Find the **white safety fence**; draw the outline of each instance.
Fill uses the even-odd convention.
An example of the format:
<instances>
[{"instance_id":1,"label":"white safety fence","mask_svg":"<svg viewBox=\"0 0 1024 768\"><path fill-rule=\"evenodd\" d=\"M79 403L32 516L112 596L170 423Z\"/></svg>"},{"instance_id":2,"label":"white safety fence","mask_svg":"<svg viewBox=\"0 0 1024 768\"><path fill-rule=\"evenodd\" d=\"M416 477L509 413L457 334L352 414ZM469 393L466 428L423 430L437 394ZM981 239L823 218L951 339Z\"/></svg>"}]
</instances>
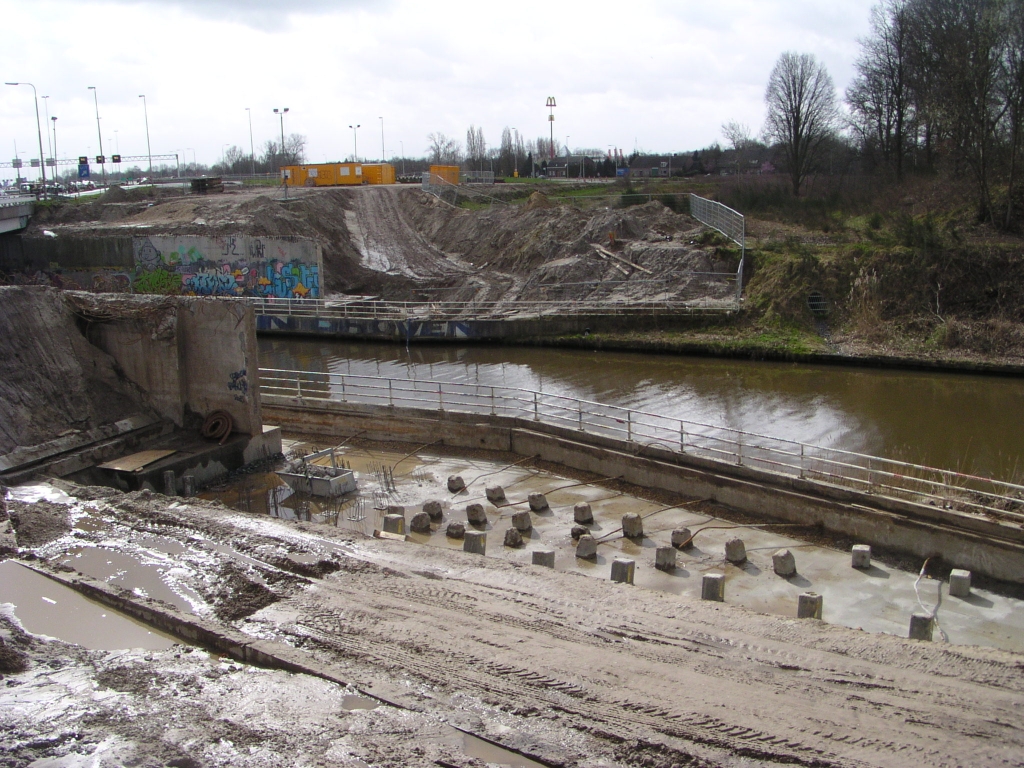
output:
<instances>
[{"instance_id":1,"label":"white safety fence","mask_svg":"<svg viewBox=\"0 0 1024 768\"><path fill-rule=\"evenodd\" d=\"M261 395L266 398L279 397L311 407L325 401L482 414L523 419L626 441L638 452L649 447L846 487L865 493L883 495L977 514L989 520L993 515L1024 524L1024 486L872 456L634 410L570 397L511 387L260 368Z\"/></svg>"},{"instance_id":2,"label":"white safety fence","mask_svg":"<svg viewBox=\"0 0 1024 768\"><path fill-rule=\"evenodd\" d=\"M264 315L385 320L416 320L431 321L489 319L504 317L524 318L546 316L657 315L713 314L733 312L737 309L732 303L705 297L691 301L636 301L628 302L573 301L457 302L401 302L360 299L348 301L313 299L283 299L269 298L253 300L256 313Z\"/></svg>"},{"instance_id":3,"label":"white safety fence","mask_svg":"<svg viewBox=\"0 0 1024 768\"><path fill-rule=\"evenodd\" d=\"M718 231L739 245L741 249L741 256L736 278L737 280L736 297L739 302L742 292L742 285L745 256L745 216L719 202L707 199L691 193L690 198L690 212L692 216L706 225Z\"/></svg>"}]
</instances>

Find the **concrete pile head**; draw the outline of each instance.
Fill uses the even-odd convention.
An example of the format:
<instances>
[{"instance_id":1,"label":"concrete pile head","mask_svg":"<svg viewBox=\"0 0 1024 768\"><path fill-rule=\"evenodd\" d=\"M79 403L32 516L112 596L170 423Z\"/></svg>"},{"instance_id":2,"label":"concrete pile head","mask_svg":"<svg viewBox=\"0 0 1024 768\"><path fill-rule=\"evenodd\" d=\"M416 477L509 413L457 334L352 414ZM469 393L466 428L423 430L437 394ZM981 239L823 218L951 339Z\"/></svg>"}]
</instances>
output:
<instances>
[{"instance_id":1,"label":"concrete pile head","mask_svg":"<svg viewBox=\"0 0 1024 768\"><path fill-rule=\"evenodd\" d=\"M387 533L398 534L405 534L405 520L404 516L396 514L386 514L383 519L382 530Z\"/></svg>"},{"instance_id":2,"label":"concrete pile head","mask_svg":"<svg viewBox=\"0 0 1024 768\"><path fill-rule=\"evenodd\" d=\"M635 571L635 561L631 559L615 558L612 563L611 568L611 581L619 583L633 584Z\"/></svg>"},{"instance_id":3,"label":"concrete pile head","mask_svg":"<svg viewBox=\"0 0 1024 768\"><path fill-rule=\"evenodd\" d=\"M504 536L504 544L506 547L517 548L522 547L524 543L523 538L519 530L512 526L511 528L507 529Z\"/></svg>"},{"instance_id":4,"label":"concrete pile head","mask_svg":"<svg viewBox=\"0 0 1024 768\"><path fill-rule=\"evenodd\" d=\"M803 619L807 618L820 620L822 618L823 596L812 592L799 594L798 600L797 618Z\"/></svg>"},{"instance_id":5,"label":"concrete pile head","mask_svg":"<svg viewBox=\"0 0 1024 768\"><path fill-rule=\"evenodd\" d=\"M447 487L450 493L457 493L465 489L466 485L464 479L460 476L456 475L448 476Z\"/></svg>"},{"instance_id":6,"label":"concrete pile head","mask_svg":"<svg viewBox=\"0 0 1024 768\"><path fill-rule=\"evenodd\" d=\"M725 574L705 574L702 579L702 583L701 600L724 601Z\"/></svg>"},{"instance_id":7,"label":"concrete pile head","mask_svg":"<svg viewBox=\"0 0 1024 768\"><path fill-rule=\"evenodd\" d=\"M524 510L513 514L512 519L512 525L517 531L524 532L532 530L532 520L529 512Z\"/></svg>"},{"instance_id":8,"label":"concrete pile head","mask_svg":"<svg viewBox=\"0 0 1024 768\"><path fill-rule=\"evenodd\" d=\"M477 525L487 524L487 517L483 505L478 503L468 504L466 508L467 519L470 524Z\"/></svg>"},{"instance_id":9,"label":"concrete pile head","mask_svg":"<svg viewBox=\"0 0 1024 768\"><path fill-rule=\"evenodd\" d=\"M589 534L589 529L582 525L574 525L571 529L571 538L578 541L581 537L581 536Z\"/></svg>"},{"instance_id":10,"label":"concrete pile head","mask_svg":"<svg viewBox=\"0 0 1024 768\"><path fill-rule=\"evenodd\" d=\"M387 508L387 515L399 515L404 518L406 511L404 506L400 505L389 505Z\"/></svg>"},{"instance_id":11,"label":"concrete pile head","mask_svg":"<svg viewBox=\"0 0 1024 768\"><path fill-rule=\"evenodd\" d=\"M675 547L657 547L655 553L655 567L660 570L666 571L674 569L676 566L677 553Z\"/></svg>"},{"instance_id":12,"label":"concrete pile head","mask_svg":"<svg viewBox=\"0 0 1024 768\"><path fill-rule=\"evenodd\" d=\"M643 521L640 515L635 513L628 513L622 516L622 531L624 536L628 538L635 539L643 537Z\"/></svg>"},{"instance_id":13,"label":"concrete pile head","mask_svg":"<svg viewBox=\"0 0 1024 768\"><path fill-rule=\"evenodd\" d=\"M465 531L463 551L484 555L486 554L486 533L481 531Z\"/></svg>"},{"instance_id":14,"label":"concrete pile head","mask_svg":"<svg viewBox=\"0 0 1024 768\"><path fill-rule=\"evenodd\" d=\"M592 509L589 503L583 502L575 504L574 508L574 523L588 525L593 523L593 516Z\"/></svg>"},{"instance_id":15,"label":"concrete pile head","mask_svg":"<svg viewBox=\"0 0 1024 768\"><path fill-rule=\"evenodd\" d=\"M929 614L916 613L911 616L910 622L909 635L910 639L920 640L929 642L933 640L934 621L933 616Z\"/></svg>"},{"instance_id":16,"label":"concrete pile head","mask_svg":"<svg viewBox=\"0 0 1024 768\"><path fill-rule=\"evenodd\" d=\"M436 521L441 519L443 514L443 509L440 501L434 500L427 500L422 506L422 511L428 515L430 519Z\"/></svg>"},{"instance_id":17,"label":"concrete pile head","mask_svg":"<svg viewBox=\"0 0 1024 768\"><path fill-rule=\"evenodd\" d=\"M487 486L485 490L485 494L488 501L493 504L498 505L504 503L506 500L505 493L503 487L499 485L495 485L491 486Z\"/></svg>"},{"instance_id":18,"label":"concrete pile head","mask_svg":"<svg viewBox=\"0 0 1024 768\"><path fill-rule=\"evenodd\" d=\"M870 567L871 563L871 547L868 545L854 545L852 549L852 558L851 563L852 567L860 569L866 569Z\"/></svg>"},{"instance_id":19,"label":"concrete pile head","mask_svg":"<svg viewBox=\"0 0 1024 768\"><path fill-rule=\"evenodd\" d=\"M672 546L678 549L688 549L692 547L692 539L693 535L689 528L682 528L673 530L671 534L671 542Z\"/></svg>"},{"instance_id":20,"label":"concrete pile head","mask_svg":"<svg viewBox=\"0 0 1024 768\"><path fill-rule=\"evenodd\" d=\"M425 512L419 512L414 515L410 522L410 529L416 533L431 533L431 523L430 516Z\"/></svg>"},{"instance_id":21,"label":"concrete pile head","mask_svg":"<svg viewBox=\"0 0 1024 768\"><path fill-rule=\"evenodd\" d=\"M971 579L972 575L970 571L961 569L953 569L950 574L949 581L949 596L965 599L969 598L971 593Z\"/></svg>"},{"instance_id":22,"label":"concrete pile head","mask_svg":"<svg viewBox=\"0 0 1024 768\"><path fill-rule=\"evenodd\" d=\"M446 530L446 536L450 538L461 539L464 537L466 529L464 524L460 522L450 522Z\"/></svg>"},{"instance_id":23,"label":"concrete pile head","mask_svg":"<svg viewBox=\"0 0 1024 768\"><path fill-rule=\"evenodd\" d=\"M555 550L534 550L532 553L532 564L550 568L554 568L555 564Z\"/></svg>"},{"instance_id":24,"label":"concrete pile head","mask_svg":"<svg viewBox=\"0 0 1024 768\"><path fill-rule=\"evenodd\" d=\"M777 575L787 578L796 574L796 569L795 558L791 551L787 549L780 549L772 555L773 569Z\"/></svg>"},{"instance_id":25,"label":"concrete pile head","mask_svg":"<svg viewBox=\"0 0 1024 768\"><path fill-rule=\"evenodd\" d=\"M531 510L535 512L539 512L549 509L549 505L545 495L542 493L530 493L528 497L528 503Z\"/></svg>"},{"instance_id":26,"label":"concrete pile head","mask_svg":"<svg viewBox=\"0 0 1024 768\"><path fill-rule=\"evenodd\" d=\"M593 536L587 534L580 536L576 550L576 558L591 559L596 558L597 552L597 543Z\"/></svg>"},{"instance_id":27,"label":"concrete pile head","mask_svg":"<svg viewBox=\"0 0 1024 768\"><path fill-rule=\"evenodd\" d=\"M747 560L744 542L738 538L734 538L726 542L725 547L725 557L728 562L735 564L741 564Z\"/></svg>"}]
</instances>

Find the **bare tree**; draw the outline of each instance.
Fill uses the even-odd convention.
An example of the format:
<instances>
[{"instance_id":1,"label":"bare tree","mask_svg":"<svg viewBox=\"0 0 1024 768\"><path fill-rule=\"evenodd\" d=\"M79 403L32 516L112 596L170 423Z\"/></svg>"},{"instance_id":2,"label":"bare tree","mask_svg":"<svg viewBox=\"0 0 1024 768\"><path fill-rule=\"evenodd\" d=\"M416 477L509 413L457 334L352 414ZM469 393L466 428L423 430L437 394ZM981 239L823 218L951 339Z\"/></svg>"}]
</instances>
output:
<instances>
[{"instance_id":1,"label":"bare tree","mask_svg":"<svg viewBox=\"0 0 1024 768\"><path fill-rule=\"evenodd\" d=\"M487 153L486 144L483 133L482 128L478 128L471 125L467 131L466 148L466 156L468 161L472 164L476 164L478 170L483 170L484 161Z\"/></svg>"},{"instance_id":2,"label":"bare tree","mask_svg":"<svg viewBox=\"0 0 1024 768\"><path fill-rule=\"evenodd\" d=\"M857 73L846 94L846 99L851 109L853 129L860 135L862 146L877 145L886 164L893 170L897 182L902 181L907 144L907 129L914 115L911 87L912 48L911 44L909 0L885 0L871 9L871 35L861 41L862 53L856 64Z\"/></svg>"},{"instance_id":3,"label":"bare tree","mask_svg":"<svg viewBox=\"0 0 1024 768\"><path fill-rule=\"evenodd\" d=\"M771 73L765 94L765 100L768 112L764 132L767 139L782 146L790 175L794 195L799 196L802 183L821 153L822 146L833 133L838 121L838 110L834 83L824 66L812 55L787 52L780 57Z\"/></svg>"},{"instance_id":4,"label":"bare tree","mask_svg":"<svg viewBox=\"0 0 1024 768\"><path fill-rule=\"evenodd\" d=\"M461 148L458 141L453 138L447 137L444 133L436 132L428 135L428 140L430 143L428 150L429 156L432 163L442 165L454 165L459 163L461 159Z\"/></svg>"},{"instance_id":5,"label":"bare tree","mask_svg":"<svg viewBox=\"0 0 1024 768\"><path fill-rule=\"evenodd\" d=\"M1003 94L1007 106L1006 119L1007 140L1009 147L1009 161L1007 191L1007 201L1004 226L1009 229L1013 223L1014 190L1021 147L1024 142L1024 0L1011 0L1007 3L1005 21L1007 33L1004 63Z\"/></svg>"},{"instance_id":6,"label":"bare tree","mask_svg":"<svg viewBox=\"0 0 1024 768\"><path fill-rule=\"evenodd\" d=\"M734 121L730 121L722 125L722 130L724 138L731 144L733 149L737 151L742 151L756 143L748 126L744 124Z\"/></svg>"}]
</instances>

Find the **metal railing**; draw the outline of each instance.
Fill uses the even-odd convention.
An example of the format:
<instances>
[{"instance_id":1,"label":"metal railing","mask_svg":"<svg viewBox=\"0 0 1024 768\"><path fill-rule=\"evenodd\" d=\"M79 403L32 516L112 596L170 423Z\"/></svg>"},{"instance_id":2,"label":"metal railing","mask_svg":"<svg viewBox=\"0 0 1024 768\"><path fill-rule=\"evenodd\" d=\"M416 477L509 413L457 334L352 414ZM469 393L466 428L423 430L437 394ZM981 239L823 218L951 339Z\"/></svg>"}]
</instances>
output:
<instances>
[{"instance_id":1,"label":"metal railing","mask_svg":"<svg viewBox=\"0 0 1024 768\"><path fill-rule=\"evenodd\" d=\"M255 312L262 315L385 320L415 320L430 321L541 317L546 316L592 316L709 315L735 312L736 308L732 301L703 297L697 300L641 301L624 302L578 301L517 301L513 302L479 301L396 302L372 299L340 300L273 298L253 298Z\"/></svg>"},{"instance_id":2,"label":"metal railing","mask_svg":"<svg viewBox=\"0 0 1024 768\"><path fill-rule=\"evenodd\" d=\"M625 441L638 452L647 447L656 447L675 453L846 487L866 494L876 494L976 514L988 520L995 515L1024 525L1024 486L1006 482L879 457L686 420L566 396L510 387L277 369L260 369L260 392L262 397L280 397L312 407L325 401L481 414L522 419Z\"/></svg>"},{"instance_id":3,"label":"metal railing","mask_svg":"<svg viewBox=\"0 0 1024 768\"><path fill-rule=\"evenodd\" d=\"M737 281L736 294L737 303L741 299L743 274L745 255L745 217L736 211L718 202L690 193L690 212L692 216L706 225L718 231L738 244L741 249L741 256L736 276Z\"/></svg>"}]
</instances>

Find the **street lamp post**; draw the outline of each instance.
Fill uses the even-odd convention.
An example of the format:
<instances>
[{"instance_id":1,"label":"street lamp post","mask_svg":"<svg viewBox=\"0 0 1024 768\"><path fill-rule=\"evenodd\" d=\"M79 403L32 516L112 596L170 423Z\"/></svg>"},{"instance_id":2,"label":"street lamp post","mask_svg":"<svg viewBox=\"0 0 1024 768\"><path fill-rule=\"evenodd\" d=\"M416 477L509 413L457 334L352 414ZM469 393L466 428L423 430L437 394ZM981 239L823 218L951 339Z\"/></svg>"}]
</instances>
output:
<instances>
[{"instance_id":1,"label":"street lamp post","mask_svg":"<svg viewBox=\"0 0 1024 768\"><path fill-rule=\"evenodd\" d=\"M9 82L5 84L13 86L27 85L33 88L38 137L40 158L40 169L43 188L43 197L46 197L45 159L43 156L43 151L41 137L41 129L38 110L38 101L37 92L35 87L32 83Z\"/></svg>"},{"instance_id":2,"label":"street lamp post","mask_svg":"<svg viewBox=\"0 0 1024 768\"><path fill-rule=\"evenodd\" d=\"M251 156L250 154L251 162L251 173L254 178L255 176L254 147L251 116L251 108L245 108L248 115L250 138Z\"/></svg>"},{"instance_id":3,"label":"street lamp post","mask_svg":"<svg viewBox=\"0 0 1024 768\"><path fill-rule=\"evenodd\" d=\"M49 124L48 100L49 96L45 95L41 97L44 101L44 113L47 120L42 124ZM49 130L47 135L48 143L48 149L49 149L51 158L54 158L53 150L50 140ZM54 160L54 167L56 170L56 161Z\"/></svg>"},{"instance_id":4,"label":"street lamp post","mask_svg":"<svg viewBox=\"0 0 1024 768\"><path fill-rule=\"evenodd\" d=\"M149 130L148 125L148 107L145 95L138 95L143 101L147 143L147 151L149 166L150 181L152 182L153 172L152 159Z\"/></svg>"},{"instance_id":5,"label":"street lamp post","mask_svg":"<svg viewBox=\"0 0 1024 768\"><path fill-rule=\"evenodd\" d=\"M285 145L283 123L284 114L288 112L289 108L278 109L274 107L273 112L279 115L280 121L280 132L281 136L280 157L283 161ZM281 160L279 160L278 167L279 173L282 166Z\"/></svg>"},{"instance_id":6,"label":"street lamp post","mask_svg":"<svg viewBox=\"0 0 1024 768\"><path fill-rule=\"evenodd\" d=\"M347 126L353 130L354 141L354 145L353 162L358 162L357 143L357 130L362 124L358 124L352 125Z\"/></svg>"},{"instance_id":7,"label":"street lamp post","mask_svg":"<svg viewBox=\"0 0 1024 768\"><path fill-rule=\"evenodd\" d=\"M54 178L55 184L59 182L59 177L56 164L57 160L57 145L56 132L57 116L52 116L50 119L52 123L53 135L53 143L54 171Z\"/></svg>"},{"instance_id":8,"label":"street lamp post","mask_svg":"<svg viewBox=\"0 0 1024 768\"><path fill-rule=\"evenodd\" d=\"M549 96L546 101L546 105L550 111L549 115L550 131L550 142L549 153L550 159L554 159L553 128L554 120L553 109L557 106L555 97Z\"/></svg>"},{"instance_id":9,"label":"street lamp post","mask_svg":"<svg viewBox=\"0 0 1024 768\"><path fill-rule=\"evenodd\" d=\"M385 152L384 129L384 119L381 115L379 118L381 122L381 128L382 148L381 163L385 162Z\"/></svg>"},{"instance_id":10,"label":"street lamp post","mask_svg":"<svg viewBox=\"0 0 1024 768\"><path fill-rule=\"evenodd\" d=\"M94 94L94 102L96 114L97 128L99 147L99 153L102 160L101 164L103 180L103 185L107 187L107 179L105 167L105 156L103 151L101 131L100 130L100 117L98 111L98 101L97 90L95 86L89 86L88 89L93 90Z\"/></svg>"}]
</instances>

